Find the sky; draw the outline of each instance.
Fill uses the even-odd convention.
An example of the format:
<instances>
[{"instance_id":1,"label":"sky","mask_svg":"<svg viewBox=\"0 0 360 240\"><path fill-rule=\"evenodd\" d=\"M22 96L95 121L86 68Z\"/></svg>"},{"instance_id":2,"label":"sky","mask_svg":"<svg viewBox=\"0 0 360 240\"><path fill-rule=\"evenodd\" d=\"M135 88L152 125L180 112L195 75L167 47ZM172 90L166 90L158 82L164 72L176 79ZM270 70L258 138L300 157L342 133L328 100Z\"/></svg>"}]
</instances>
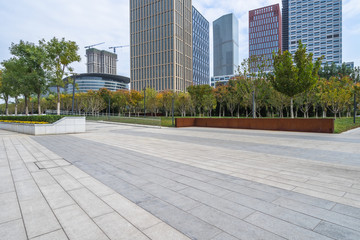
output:
<instances>
[{"instance_id":1,"label":"sky","mask_svg":"<svg viewBox=\"0 0 360 240\"><path fill-rule=\"evenodd\" d=\"M129 0L30 0L0 0L0 14L1 18L0 25L0 62L11 57L9 50L11 43L17 43L21 40L37 43L41 39L49 40L54 37L75 41L79 46L79 53L81 57L81 62L72 64L76 73L86 73L86 67L85 46L105 42L105 44L97 46L98 49L113 51L107 48L112 46L129 45ZM254 9L277 3L281 4L281 0L193 0L193 4L210 23L210 72L212 76L212 22L223 15L231 12L235 14L239 20L239 52L240 60L248 58L248 11ZM343 0L343 62L355 62L355 66L360 66L360 48L358 44L360 37L360 5L359 0ZM118 58L117 71L119 75L130 76L130 48L125 48L117 49Z\"/></svg>"}]
</instances>

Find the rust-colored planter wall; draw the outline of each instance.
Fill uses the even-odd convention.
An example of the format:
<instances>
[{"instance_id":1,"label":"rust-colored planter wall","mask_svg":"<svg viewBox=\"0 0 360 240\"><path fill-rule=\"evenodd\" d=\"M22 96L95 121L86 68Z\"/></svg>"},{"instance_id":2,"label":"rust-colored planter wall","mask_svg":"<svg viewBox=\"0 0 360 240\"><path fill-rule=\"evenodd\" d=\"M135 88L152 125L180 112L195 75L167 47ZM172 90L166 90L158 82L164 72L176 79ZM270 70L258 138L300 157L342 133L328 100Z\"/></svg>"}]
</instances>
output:
<instances>
[{"instance_id":1,"label":"rust-colored planter wall","mask_svg":"<svg viewBox=\"0 0 360 240\"><path fill-rule=\"evenodd\" d=\"M193 126L200 127L232 128L245 129L272 130L288 131L307 132L334 133L334 119L290 119L276 118L272 119L268 118L260 118L256 119L244 118L176 118L176 127L189 127Z\"/></svg>"}]
</instances>

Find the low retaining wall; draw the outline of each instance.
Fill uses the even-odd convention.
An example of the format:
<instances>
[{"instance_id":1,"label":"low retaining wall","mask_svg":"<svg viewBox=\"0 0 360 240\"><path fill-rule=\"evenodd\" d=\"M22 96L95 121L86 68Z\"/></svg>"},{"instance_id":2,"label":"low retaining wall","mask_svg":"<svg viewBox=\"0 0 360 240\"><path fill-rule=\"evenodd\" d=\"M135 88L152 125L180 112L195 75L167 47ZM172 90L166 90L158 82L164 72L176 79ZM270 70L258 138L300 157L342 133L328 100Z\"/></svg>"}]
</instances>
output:
<instances>
[{"instance_id":1,"label":"low retaining wall","mask_svg":"<svg viewBox=\"0 0 360 240\"><path fill-rule=\"evenodd\" d=\"M334 119L292 119L276 118L272 119L266 118L259 118L255 119L245 118L176 118L175 123L176 127L205 127L228 128L247 129L270 130L286 131L309 132L332 133L334 132Z\"/></svg>"},{"instance_id":2,"label":"low retaining wall","mask_svg":"<svg viewBox=\"0 0 360 240\"><path fill-rule=\"evenodd\" d=\"M0 129L11 131L28 134L33 135L42 135L55 134L78 133L82 133L86 131L86 121L85 117L64 117L54 123L50 124L30 124L10 123L0 122Z\"/></svg>"}]
</instances>

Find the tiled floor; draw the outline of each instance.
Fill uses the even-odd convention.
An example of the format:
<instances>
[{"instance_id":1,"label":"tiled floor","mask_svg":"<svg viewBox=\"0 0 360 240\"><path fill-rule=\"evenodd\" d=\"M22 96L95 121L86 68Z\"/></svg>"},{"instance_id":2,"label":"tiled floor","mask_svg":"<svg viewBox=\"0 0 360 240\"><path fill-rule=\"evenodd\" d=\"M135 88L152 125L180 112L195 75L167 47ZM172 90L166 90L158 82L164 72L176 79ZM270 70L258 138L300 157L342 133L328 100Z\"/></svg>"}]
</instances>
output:
<instances>
[{"instance_id":1,"label":"tiled floor","mask_svg":"<svg viewBox=\"0 0 360 240\"><path fill-rule=\"evenodd\" d=\"M360 131L337 135L241 130L194 128L179 129L163 128L149 128L93 123L88 123L88 132L83 134L33 137L0 132L0 195L0 236L8 234L10 239L32 238L39 239L187 239L275 239L360 239Z\"/></svg>"}]
</instances>

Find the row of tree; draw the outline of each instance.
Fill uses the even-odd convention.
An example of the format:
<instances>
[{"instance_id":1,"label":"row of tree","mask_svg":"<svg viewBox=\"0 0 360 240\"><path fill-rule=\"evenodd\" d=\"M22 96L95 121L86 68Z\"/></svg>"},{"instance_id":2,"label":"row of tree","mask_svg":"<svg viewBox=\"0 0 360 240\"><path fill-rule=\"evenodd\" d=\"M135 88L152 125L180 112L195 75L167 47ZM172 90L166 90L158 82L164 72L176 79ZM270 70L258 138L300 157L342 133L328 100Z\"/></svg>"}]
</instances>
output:
<instances>
[{"instance_id":1,"label":"row of tree","mask_svg":"<svg viewBox=\"0 0 360 240\"><path fill-rule=\"evenodd\" d=\"M60 114L60 88L64 86L63 78L74 72L70 65L71 63L80 61L80 55L77 53L79 48L75 42L54 38L49 41L41 40L36 44L22 41L18 44L12 44L10 50L12 57L8 60L2 62L3 69L1 70L0 81L0 95L4 100L8 110L8 103L10 98L14 98L17 104L19 97L23 97L25 105L25 113L29 114L29 98L34 95L38 100L38 112L41 112L41 95L47 93L50 86L57 88L57 110ZM15 113L18 111L15 108ZM8 113L6 109L6 114Z\"/></svg>"},{"instance_id":2,"label":"row of tree","mask_svg":"<svg viewBox=\"0 0 360 240\"><path fill-rule=\"evenodd\" d=\"M158 93L153 89L148 88L145 92L129 91L124 90L115 92L111 92L106 89L94 92L76 94L75 99L77 112L85 112L95 115L101 112L111 112L121 114L139 114L144 111L153 115L161 114L168 116L174 102L176 113L181 116L192 115L211 116L216 112L221 116L248 116L252 113L252 117L282 117L287 116L296 117L300 114L305 117L316 116L322 112L322 116L326 117L329 109L334 116L349 115L352 110L352 100L359 89L359 68L352 70L343 65L338 67L334 64L320 68L322 57L314 61L312 53L307 54L305 46L300 42L294 57L287 51L278 53L273 55L273 72L267 73L269 63L258 57L254 57L244 60L238 69L239 74L227 84L218 86L214 89L208 85L190 86L187 93L175 93L168 91ZM15 98L14 113L17 114L18 101L24 109L25 114L29 113L28 103L30 98L37 101L38 114L48 109L56 109L59 115L61 110L70 111L74 105L72 95L60 94L60 87L64 86L63 77L72 72L70 64L75 61L79 61L81 57L77 54L78 48L75 42L53 39L48 42L40 41L38 45L21 41L17 44L12 44L10 50L14 57L2 63L4 69L0 73L0 92L5 101L5 111L8 115L8 101L10 97ZM40 96L47 91L49 86L57 86L57 94L49 95L45 98ZM17 100L22 94L23 100Z\"/></svg>"}]
</instances>

